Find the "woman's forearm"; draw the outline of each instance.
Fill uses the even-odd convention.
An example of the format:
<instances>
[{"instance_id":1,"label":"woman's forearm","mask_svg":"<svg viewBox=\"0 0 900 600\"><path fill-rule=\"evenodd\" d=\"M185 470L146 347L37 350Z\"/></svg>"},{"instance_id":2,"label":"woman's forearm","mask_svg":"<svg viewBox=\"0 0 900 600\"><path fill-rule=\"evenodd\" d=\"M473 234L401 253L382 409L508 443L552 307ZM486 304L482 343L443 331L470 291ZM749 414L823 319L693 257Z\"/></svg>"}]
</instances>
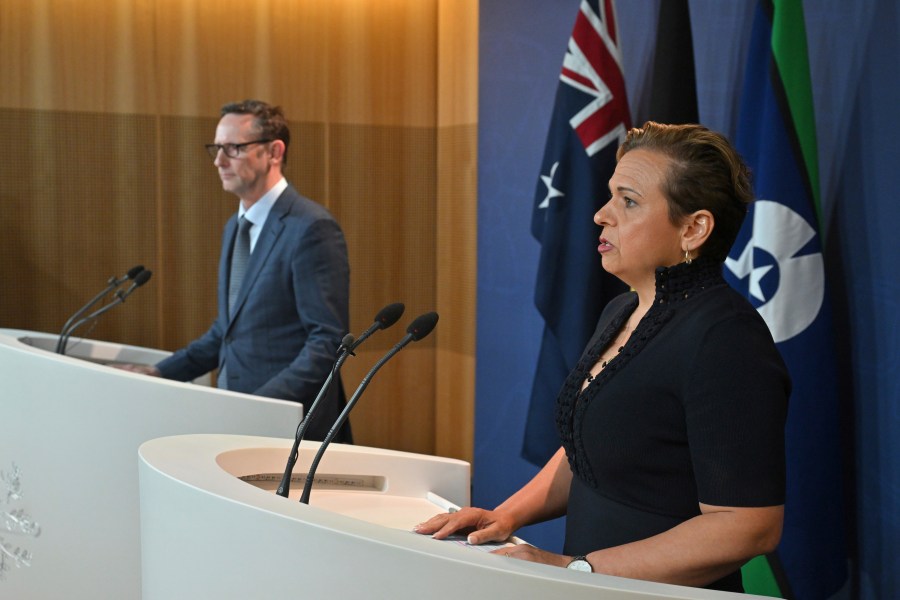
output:
<instances>
[{"instance_id":1,"label":"woman's forearm","mask_svg":"<svg viewBox=\"0 0 900 600\"><path fill-rule=\"evenodd\" d=\"M720 507L701 505L702 514L656 536L631 543L590 553L587 557L596 572L638 579L692 586L703 586L733 572L752 557L773 551L780 538L783 519L783 506L748 508Z\"/></svg>"},{"instance_id":2,"label":"woman's forearm","mask_svg":"<svg viewBox=\"0 0 900 600\"><path fill-rule=\"evenodd\" d=\"M552 519L566 514L566 510L572 474L563 448L560 448L535 477L527 484L497 507L495 511L510 515L516 524L516 529L528 525Z\"/></svg>"}]
</instances>

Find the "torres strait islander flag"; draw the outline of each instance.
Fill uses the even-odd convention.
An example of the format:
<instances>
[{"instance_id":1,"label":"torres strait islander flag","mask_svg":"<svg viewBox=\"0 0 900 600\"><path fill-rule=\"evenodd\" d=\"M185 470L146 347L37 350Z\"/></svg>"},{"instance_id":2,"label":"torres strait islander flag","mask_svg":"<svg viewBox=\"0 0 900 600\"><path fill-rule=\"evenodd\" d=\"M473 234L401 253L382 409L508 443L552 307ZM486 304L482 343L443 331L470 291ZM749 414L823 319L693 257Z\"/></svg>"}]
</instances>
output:
<instances>
[{"instance_id":1,"label":"torres strait islander flag","mask_svg":"<svg viewBox=\"0 0 900 600\"><path fill-rule=\"evenodd\" d=\"M583 0L581 4L564 59L541 170L533 204L532 233L541 245L535 296L535 303L545 322L538 362L535 373L522 453L523 458L542 466L560 446L554 423L554 402L565 378L577 362L597 323L600 313L609 299L628 288L604 271L598 251L599 231L592 218L608 198L608 181L615 169L615 153L630 125L613 0Z\"/></svg>"},{"instance_id":2,"label":"torres strait islander flag","mask_svg":"<svg viewBox=\"0 0 900 600\"><path fill-rule=\"evenodd\" d=\"M769 573L756 571L759 578L767 575L777 586L765 593L801 600L825 599L837 592L847 580L844 516L842 501L839 413L830 305L826 285L822 250L816 137L803 11L801 0L761 0L757 6L749 51L736 144L753 173L756 199L726 262L725 276L734 287L746 295L765 319L794 380L786 427L787 485L784 531L778 551L760 566ZM763 594L744 570L748 590Z\"/></svg>"}]
</instances>

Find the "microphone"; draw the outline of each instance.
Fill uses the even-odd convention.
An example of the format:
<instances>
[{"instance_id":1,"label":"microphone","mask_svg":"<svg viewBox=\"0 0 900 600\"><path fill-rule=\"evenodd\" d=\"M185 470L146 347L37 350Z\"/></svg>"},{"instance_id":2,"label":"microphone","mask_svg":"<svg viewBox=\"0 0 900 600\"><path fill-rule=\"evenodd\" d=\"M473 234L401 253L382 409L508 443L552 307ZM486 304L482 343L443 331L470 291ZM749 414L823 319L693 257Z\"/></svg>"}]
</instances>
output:
<instances>
[{"instance_id":1,"label":"microphone","mask_svg":"<svg viewBox=\"0 0 900 600\"><path fill-rule=\"evenodd\" d=\"M346 420L350 412L376 372L391 358L412 341L418 341L429 335L436 325L439 317L436 312L430 312L417 317L407 328L407 334L373 366L364 378L325 437L310 466L300 500L301 503L308 504L313 480L319 463L325 450Z\"/></svg>"},{"instance_id":2,"label":"microphone","mask_svg":"<svg viewBox=\"0 0 900 600\"><path fill-rule=\"evenodd\" d=\"M405 305L399 302L388 305L381 309L375 317L373 323L358 339L352 346L349 352L351 352L376 331L380 329L385 329L396 323L402 315L405 309Z\"/></svg>"},{"instance_id":3,"label":"microphone","mask_svg":"<svg viewBox=\"0 0 900 600\"><path fill-rule=\"evenodd\" d=\"M55 353L63 354L64 336L67 340L67 334L73 329L72 324L103 298L108 293L120 286L126 281L135 279L144 269L144 265L136 265L120 278L113 276L107 281L107 287L99 293L69 318L61 330L56 346Z\"/></svg>"},{"instance_id":4,"label":"microphone","mask_svg":"<svg viewBox=\"0 0 900 600\"><path fill-rule=\"evenodd\" d=\"M133 279L132 285L125 291L120 290L116 292L114 300L108 304L95 311L86 317L82 318L69 328L61 337L59 341L59 348L58 353L64 355L69 338L75 330L86 323L95 319L115 306L124 303L125 299L139 287L145 284L152 276L152 271L148 270L141 270ZM123 282L128 279L123 279Z\"/></svg>"},{"instance_id":5,"label":"microphone","mask_svg":"<svg viewBox=\"0 0 900 600\"><path fill-rule=\"evenodd\" d=\"M131 268L120 281L119 284L123 283L128 280L132 280L136 279L137 275L144 271L145 269L143 265L137 265Z\"/></svg>"},{"instance_id":6,"label":"microphone","mask_svg":"<svg viewBox=\"0 0 900 600\"><path fill-rule=\"evenodd\" d=\"M146 270L141 270L133 279L132 285L125 291L120 290L116 292L116 297L119 301L119 303L123 303L125 300L134 290L148 282L152 275L152 271Z\"/></svg>"},{"instance_id":7,"label":"microphone","mask_svg":"<svg viewBox=\"0 0 900 600\"><path fill-rule=\"evenodd\" d=\"M298 449L308 427L312 416L320 401L325 395L334 377L339 371L343 363L349 355L353 355L353 350L358 347L370 336L376 331L390 327L399 319L405 309L404 303L393 303L381 309L377 314L372 325L356 341L350 333L344 337L338 351L338 357L329 374L313 403L307 411L296 432L294 441L282 479L276 493L284 498L288 497L292 472L298 458Z\"/></svg>"}]
</instances>

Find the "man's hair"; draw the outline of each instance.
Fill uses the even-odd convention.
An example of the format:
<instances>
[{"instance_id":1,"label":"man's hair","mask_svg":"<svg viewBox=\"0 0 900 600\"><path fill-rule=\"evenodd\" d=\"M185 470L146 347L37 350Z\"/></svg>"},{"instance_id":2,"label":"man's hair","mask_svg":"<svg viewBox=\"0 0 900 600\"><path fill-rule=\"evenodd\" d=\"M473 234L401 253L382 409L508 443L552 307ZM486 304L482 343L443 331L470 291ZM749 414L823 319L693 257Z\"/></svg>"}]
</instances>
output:
<instances>
[{"instance_id":1,"label":"man's hair","mask_svg":"<svg viewBox=\"0 0 900 600\"><path fill-rule=\"evenodd\" d=\"M617 160L629 151L641 148L658 152L670 158L670 165L661 189L668 201L670 222L677 225L683 217L702 209L710 210L716 222L712 232L699 253L723 262L735 240L754 197L749 170L737 152L725 137L700 125L667 125L649 121L640 128L631 129L617 152Z\"/></svg>"},{"instance_id":2,"label":"man's hair","mask_svg":"<svg viewBox=\"0 0 900 600\"><path fill-rule=\"evenodd\" d=\"M273 106L260 100L248 99L243 101L228 103L221 107L221 116L228 114L245 114L252 115L255 120L255 126L262 139L281 140L284 144L285 148L282 160L283 165L287 163L288 148L290 143L290 132L282 109L278 106Z\"/></svg>"}]
</instances>

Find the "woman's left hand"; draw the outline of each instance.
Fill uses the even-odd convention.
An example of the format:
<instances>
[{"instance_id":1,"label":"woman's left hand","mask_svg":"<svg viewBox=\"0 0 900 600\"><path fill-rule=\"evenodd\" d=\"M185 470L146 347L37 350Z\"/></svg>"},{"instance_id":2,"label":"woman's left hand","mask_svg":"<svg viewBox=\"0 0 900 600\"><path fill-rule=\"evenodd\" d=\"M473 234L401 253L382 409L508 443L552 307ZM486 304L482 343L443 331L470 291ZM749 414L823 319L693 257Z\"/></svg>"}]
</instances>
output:
<instances>
[{"instance_id":1,"label":"woman's left hand","mask_svg":"<svg viewBox=\"0 0 900 600\"><path fill-rule=\"evenodd\" d=\"M554 553L537 548L528 544L523 544L502 548L492 551L493 554L504 555L509 557L527 561L551 565L565 568L571 560L571 557Z\"/></svg>"}]
</instances>

